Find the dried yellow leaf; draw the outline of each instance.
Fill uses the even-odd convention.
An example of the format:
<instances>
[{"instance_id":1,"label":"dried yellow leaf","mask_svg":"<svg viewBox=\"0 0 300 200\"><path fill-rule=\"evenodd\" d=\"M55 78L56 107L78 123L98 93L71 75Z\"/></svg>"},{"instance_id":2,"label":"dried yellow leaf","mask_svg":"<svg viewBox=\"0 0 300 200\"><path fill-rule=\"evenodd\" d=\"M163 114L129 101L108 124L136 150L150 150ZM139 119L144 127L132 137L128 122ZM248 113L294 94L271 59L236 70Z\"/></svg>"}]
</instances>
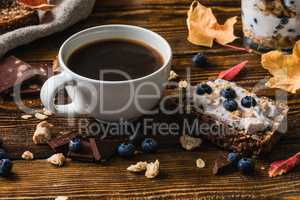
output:
<instances>
[{"instance_id":1,"label":"dried yellow leaf","mask_svg":"<svg viewBox=\"0 0 300 200\"><path fill-rule=\"evenodd\" d=\"M214 39L220 44L224 45L228 43L233 42L237 38L234 34L234 25L237 21L237 17L232 17L226 20L225 25L220 25L218 22L211 9L201 5L198 1L194 1L191 5L188 13L187 24L189 33L188 38L189 41L194 44L208 47L212 47Z\"/></svg>"},{"instance_id":2,"label":"dried yellow leaf","mask_svg":"<svg viewBox=\"0 0 300 200\"><path fill-rule=\"evenodd\" d=\"M273 76L265 85L271 88L279 88L292 93L296 93L300 86L300 40L295 44L292 55L286 54L280 51L272 51L268 53L262 55L262 64L263 68L267 69Z\"/></svg>"}]
</instances>

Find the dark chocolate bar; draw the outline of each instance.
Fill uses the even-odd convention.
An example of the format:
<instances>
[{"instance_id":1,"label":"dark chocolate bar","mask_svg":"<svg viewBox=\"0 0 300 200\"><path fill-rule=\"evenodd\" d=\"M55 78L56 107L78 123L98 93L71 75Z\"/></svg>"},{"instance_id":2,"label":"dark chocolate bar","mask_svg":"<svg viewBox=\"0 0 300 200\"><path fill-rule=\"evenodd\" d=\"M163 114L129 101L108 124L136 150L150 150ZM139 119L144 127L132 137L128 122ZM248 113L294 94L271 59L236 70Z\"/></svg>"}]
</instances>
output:
<instances>
[{"instance_id":1,"label":"dark chocolate bar","mask_svg":"<svg viewBox=\"0 0 300 200\"><path fill-rule=\"evenodd\" d=\"M0 93L1 93L10 89L17 85L29 80L33 79L35 77L47 77L47 68L44 66L32 66L17 58L13 56L12 56L4 58L0 62ZM21 91L22 93L22 88Z\"/></svg>"},{"instance_id":2,"label":"dark chocolate bar","mask_svg":"<svg viewBox=\"0 0 300 200\"><path fill-rule=\"evenodd\" d=\"M213 170L213 174L215 175L219 175L223 173L227 169L229 169L233 167L233 162L229 160L228 159L228 153L221 153L217 158L214 163Z\"/></svg>"}]
</instances>

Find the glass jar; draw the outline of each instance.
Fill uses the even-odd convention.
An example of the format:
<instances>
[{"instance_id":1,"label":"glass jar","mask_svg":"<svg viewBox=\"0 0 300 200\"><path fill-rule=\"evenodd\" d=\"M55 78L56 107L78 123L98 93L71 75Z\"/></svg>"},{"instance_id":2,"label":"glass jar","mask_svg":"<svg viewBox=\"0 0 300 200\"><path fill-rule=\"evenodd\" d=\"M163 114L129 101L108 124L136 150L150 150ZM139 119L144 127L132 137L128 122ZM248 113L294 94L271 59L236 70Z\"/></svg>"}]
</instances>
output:
<instances>
[{"instance_id":1,"label":"glass jar","mask_svg":"<svg viewBox=\"0 0 300 200\"><path fill-rule=\"evenodd\" d=\"M242 0L242 15L244 38L244 45L248 47L262 51L267 51L272 49L291 50L295 42L300 39L300 0Z\"/></svg>"}]
</instances>

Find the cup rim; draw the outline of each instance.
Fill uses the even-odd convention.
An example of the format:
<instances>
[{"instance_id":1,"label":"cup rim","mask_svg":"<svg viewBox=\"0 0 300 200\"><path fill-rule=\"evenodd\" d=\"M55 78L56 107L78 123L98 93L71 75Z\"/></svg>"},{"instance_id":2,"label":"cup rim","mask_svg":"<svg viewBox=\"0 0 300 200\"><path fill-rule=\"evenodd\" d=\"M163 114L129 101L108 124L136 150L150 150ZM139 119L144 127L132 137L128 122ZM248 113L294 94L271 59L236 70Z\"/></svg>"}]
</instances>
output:
<instances>
[{"instance_id":1,"label":"cup rim","mask_svg":"<svg viewBox=\"0 0 300 200\"><path fill-rule=\"evenodd\" d=\"M104 25L92 27L78 32L69 37L62 45L59 50L58 58L59 64L61 68L69 73L70 73L77 78L81 79L95 83L102 83L117 84L130 83L143 80L153 76L168 67L170 62L172 59L172 50L170 45L165 38L164 38L159 34L155 32L145 28L137 26L132 25L120 24L112 24L110 25ZM68 67L64 61L62 57L64 49L65 46L75 38L80 35L86 32L93 31L91 30L100 29L111 28L114 27L121 27L125 28L134 29L138 31L140 30L148 32L161 39L166 47L169 53L169 57L165 60L164 64L158 69L151 73L145 76L139 78L127 80L119 81L114 81L98 80L85 77L78 74L74 72L70 69Z\"/></svg>"}]
</instances>

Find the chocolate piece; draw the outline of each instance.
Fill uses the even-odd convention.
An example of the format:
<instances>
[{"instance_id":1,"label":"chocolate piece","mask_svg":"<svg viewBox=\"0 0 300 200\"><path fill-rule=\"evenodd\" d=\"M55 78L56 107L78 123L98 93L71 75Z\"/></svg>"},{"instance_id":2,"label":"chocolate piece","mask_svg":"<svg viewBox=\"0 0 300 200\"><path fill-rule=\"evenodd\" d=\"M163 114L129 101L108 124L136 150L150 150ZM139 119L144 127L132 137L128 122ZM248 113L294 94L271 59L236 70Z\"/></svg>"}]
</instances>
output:
<instances>
[{"instance_id":1,"label":"chocolate piece","mask_svg":"<svg viewBox=\"0 0 300 200\"><path fill-rule=\"evenodd\" d=\"M23 82L33 78L33 77L40 76L47 76L47 70L46 70L42 67L33 67L30 65L24 62L13 56L10 56L0 61L0 93L5 91L11 88L16 85L20 84Z\"/></svg>"},{"instance_id":2,"label":"chocolate piece","mask_svg":"<svg viewBox=\"0 0 300 200\"><path fill-rule=\"evenodd\" d=\"M95 138L91 138L89 139L90 145L90 147L93 153L93 154L95 161L100 161L101 157L102 157L99 151L99 149L96 143L96 142Z\"/></svg>"},{"instance_id":3,"label":"chocolate piece","mask_svg":"<svg viewBox=\"0 0 300 200\"><path fill-rule=\"evenodd\" d=\"M85 162L93 162L94 160L94 153L91 147L91 145L90 141L81 140L81 148L79 152L73 152L69 151L67 155L73 160Z\"/></svg>"},{"instance_id":4,"label":"chocolate piece","mask_svg":"<svg viewBox=\"0 0 300 200\"><path fill-rule=\"evenodd\" d=\"M213 168L213 174L215 175L219 175L223 173L227 169L229 169L233 167L233 165L232 161L231 161L227 159L228 157L228 153L224 153L220 154L216 160L215 160Z\"/></svg>"},{"instance_id":5,"label":"chocolate piece","mask_svg":"<svg viewBox=\"0 0 300 200\"><path fill-rule=\"evenodd\" d=\"M66 151L68 148L69 141L77 137L77 133L75 133L71 132L71 133L66 134L56 138L49 141L48 144L51 148L52 149L56 152L66 152Z\"/></svg>"},{"instance_id":6,"label":"chocolate piece","mask_svg":"<svg viewBox=\"0 0 300 200\"><path fill-rule=\"evenodd\" d=\"M123 141L120 139L110 139L102 140L97 138L96 141L97 146L99 150L99 152L101 156L101 161L103 162L108 160L115 155L116 155L117 150L117 146Z\"/></svg>"},{"instance_id":7,"label":"chocolate piece","mask_svg":"<svg viewBox=\"0 0 300 200\"><path fill-rule=\"evenodd\" d=\"M110 158L116 154L116 150L117 146L120 142L120 140L101 140L97 138L89 138L89 140L87 141L83 141L83 146L80 151L76 153L70 152L69 151L68 156L72 158L73 160L89 162L95 161L93 162L105 162L109 160Z\"/></svg>"}]
</instances>

